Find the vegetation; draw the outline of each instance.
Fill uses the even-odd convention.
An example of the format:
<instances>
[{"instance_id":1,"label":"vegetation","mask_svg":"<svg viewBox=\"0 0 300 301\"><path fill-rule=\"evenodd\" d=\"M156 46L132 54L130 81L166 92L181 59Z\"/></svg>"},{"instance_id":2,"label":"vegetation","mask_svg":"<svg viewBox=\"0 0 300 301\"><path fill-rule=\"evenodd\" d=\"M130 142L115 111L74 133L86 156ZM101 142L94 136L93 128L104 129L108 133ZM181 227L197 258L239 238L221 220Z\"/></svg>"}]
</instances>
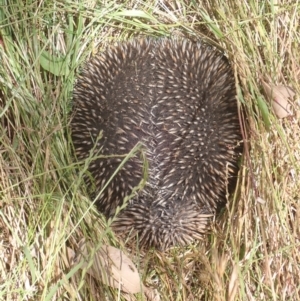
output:
<instances>
[{"instance_id":1,"label":"vegetation","mask_svg":"<svg viewBox=\"0 0 300 301\"><path fill-rule=\"evenodd\" d=\"M140 36L168 37L181 36L196 40L201 39L223 50L231 61L235 72L237 93L244 133L245 148L236 192L219 218L215 221L211 233L200 242L185 248L172 250L163 254L153 251L138 257L126 251L136 264L146 285L157 290L162 300L300 300L300 129L299 125L300 57L300 2L287 0L204 0L118 1L76 0L72 1L0 0L0 202L0 300L146 300L142 295L131 296L105 286L88 275L76 265L70 265L70 261L82 238L90 239L98 246L104 242L122 248L122 242L115 238L107 223L97 212L88 198L82 179L85 166L80 166L73 160L69 126L72 90L83 62L110 43ZM262 81L275 85L288 85L298 92L292 102L294 115L284 119L277 119L262 87Z\"/></svg>"}]
</instances>

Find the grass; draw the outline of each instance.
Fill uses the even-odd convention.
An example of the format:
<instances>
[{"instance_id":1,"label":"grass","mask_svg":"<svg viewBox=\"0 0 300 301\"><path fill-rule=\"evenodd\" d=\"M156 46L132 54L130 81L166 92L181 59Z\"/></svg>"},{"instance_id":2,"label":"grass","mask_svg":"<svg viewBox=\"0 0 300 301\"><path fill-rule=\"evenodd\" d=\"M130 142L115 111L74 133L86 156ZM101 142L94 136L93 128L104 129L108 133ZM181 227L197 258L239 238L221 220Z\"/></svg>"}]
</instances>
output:
<instances>
[{"instance_id":1,"label":"grass","mask_svg":"<svg viewBox=\"0 0 300 301\"><path fill-rule=\"evenodd\" d=\"M145 300L142 296L129 296L114 289L107 288L87 275L75 266L70 267L70 259L84 236L98 245L104 242L120 247L122 243L115 238L88 198L82 182L83 169L79 169L73 159L69 128L69 115L71 108L71 97L75 79L84 61L110 43L139 36L185 36L194 40L202 39L225 51L233 65L244 130L245 146L237 191L209 234L201 242L180 250L176 249L164 254L150 252L142 259L140 270L145 284L158 290L161 300L300 300L300 184L299 107L294 100L293 107L298 114L280 121L276 118L263 92L261 81L266 78L269 83L289 85L296 91L299 100L300 83L299 23L300 2L287 0L169 1L91 1L42 1L0 0L0 7L0 127L0 300L126 300Z\"/></svg>"}]
</instances>

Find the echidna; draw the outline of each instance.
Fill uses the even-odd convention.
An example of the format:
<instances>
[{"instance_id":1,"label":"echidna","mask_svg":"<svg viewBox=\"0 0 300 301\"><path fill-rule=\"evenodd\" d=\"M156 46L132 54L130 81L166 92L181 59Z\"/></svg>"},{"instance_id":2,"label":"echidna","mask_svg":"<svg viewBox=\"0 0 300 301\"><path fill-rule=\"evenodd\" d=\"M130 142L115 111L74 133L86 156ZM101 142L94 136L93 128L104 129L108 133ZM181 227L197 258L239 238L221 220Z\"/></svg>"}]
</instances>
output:
<instances>
[{"instance_id":1,"label":"echidna","mask_svg":"<svg viewBox=\"0 0 300 301\"><path fill-rule=\"evenodd\" d=\"M241 147L241 135L239 123L234 76L227 60L220 52L201 42L193 42L188 40L158 39L139 39L111 46L87 63L75 86L73 117L71 123L72 137L77 157L80 161L94 155L88 169L94 181L87 177L87 183L90 188L94 187L94 196L97 196L112 176L126 155L140 142L143 150L130 158L108 184L96 201L97 208L108 218L114 216L118 207L122 206L125 198L146 177L147 181L143 189L136 192L125 208L116 217L113 227L116 232L137 234L141 246L158 248L163 250L175 245L183 245L202 237L211 218L225 202L227 193L234 185L238 169L237 162Z\"/></svg>"}]
</instances>

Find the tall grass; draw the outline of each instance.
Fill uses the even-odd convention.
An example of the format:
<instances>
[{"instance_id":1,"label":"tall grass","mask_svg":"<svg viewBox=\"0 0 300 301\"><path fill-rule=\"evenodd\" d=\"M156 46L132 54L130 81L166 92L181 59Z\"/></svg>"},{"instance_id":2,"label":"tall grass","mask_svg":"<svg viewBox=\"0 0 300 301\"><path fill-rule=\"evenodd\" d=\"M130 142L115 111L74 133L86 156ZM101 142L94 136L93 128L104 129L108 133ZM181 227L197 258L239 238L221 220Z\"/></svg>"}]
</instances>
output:
<instances>
[{"instance_id":1,"label":"tall grass","mask_svg":"<svg viewBox=\"0 0 300 301\"><path fill-rule=\"evenodd\" d=\"M262 90L261 80L293 87L299 99L300 84L299 19L300 5L298 1L279 0L177 1L62 1L0 0L0 113L1 123L0 142L0 300L117 300L129 297L90 278L76 267L70 267L70 259L82 238L91 239L96 245L104 242L117 246L122 246L88 199L82 179L84 168L74 161L69 129L69 120L72 103L71 98L75 80L85 60L113 42L140 36L184 36L194 40L202 39L225 51L234 68L237 92L244 132L245 147L237 190L221 216L216 221L211 232L200 242L182 249L174 249L167 253L150 252L141 258L136 257L135 263L139 264L144 283L158 290L161 300L300 300L300 189L299 102L294 99L293 108L299 114L280 121L276 118ZM143 296L131 296L132 300L142 300Z\"/></svg>"}]
</instances>

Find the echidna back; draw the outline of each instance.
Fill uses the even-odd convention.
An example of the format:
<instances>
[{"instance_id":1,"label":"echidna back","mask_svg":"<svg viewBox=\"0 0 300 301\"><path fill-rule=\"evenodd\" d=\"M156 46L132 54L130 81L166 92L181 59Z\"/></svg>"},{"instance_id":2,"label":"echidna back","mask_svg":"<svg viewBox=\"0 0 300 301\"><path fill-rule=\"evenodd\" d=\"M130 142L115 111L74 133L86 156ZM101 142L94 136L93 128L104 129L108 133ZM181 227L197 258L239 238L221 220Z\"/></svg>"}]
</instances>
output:
<instances>
[{"instance_id":1,"label":"echidna back","mask_svg":"<svg viewBox=\"0 0 300 301\"><path fill-rule=\"evenodd\" d=\"M234 77L227 61L220 53L202 44L184 40L164 40L143 39L129 42L110 47L87 64L75 87L74 96L74 116L71 123L73 140L78 160L82 160L94 156L88 168L93 180L88 175L86 180L89 188L95 187L92 195L97 196L106 184L107 186L97 199L98 209L108 217L114 216L118 207L123 205L125 197L130 195L143 179L147 180L144 188L136 192L127 205L118 215L114 223L114 228L117 232L138 234L141 245L163 249L178 244L185 244L195 239L199 239L205 231L209 217L215 214L218 207L226 201L227 189L233 186L237 173L237 160L240 149L239 142L241 138L237 108ZM129 159L107 185L107 183L126 156L138 143L142 143L142 149Z\"/></svg>"}]
</instances>

